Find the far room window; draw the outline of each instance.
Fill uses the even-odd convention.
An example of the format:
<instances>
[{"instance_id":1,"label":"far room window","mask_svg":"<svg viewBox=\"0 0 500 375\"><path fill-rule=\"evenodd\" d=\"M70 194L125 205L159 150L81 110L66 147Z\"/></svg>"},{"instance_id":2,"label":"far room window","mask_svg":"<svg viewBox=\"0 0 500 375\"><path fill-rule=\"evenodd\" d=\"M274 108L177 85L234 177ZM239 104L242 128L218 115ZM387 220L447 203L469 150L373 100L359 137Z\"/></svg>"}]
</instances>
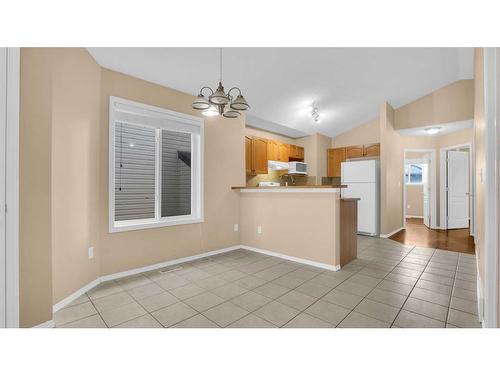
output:
<instances>
[{"instance_id":1,"label":"far room window","mask_svg":"<svg viewBox=\"0 0 500 375\"><path fill-rule=\"evenodd\" d=\"M109 228L111 232L202 222L203 218L202 191L203 119L114 97L110 97L110 131L109 222Z\"/></svg>"},{"instance_id":2,"label":"far room window","mask_svg":"<svg viewBox=\"0 0 500 375\"><path fill-rule=\"evenodd\" d=\"M405 167L405 183L408 184L422 184L422 172L423 168L422 164L407 164Z\"/></svg>"}]
</instances>

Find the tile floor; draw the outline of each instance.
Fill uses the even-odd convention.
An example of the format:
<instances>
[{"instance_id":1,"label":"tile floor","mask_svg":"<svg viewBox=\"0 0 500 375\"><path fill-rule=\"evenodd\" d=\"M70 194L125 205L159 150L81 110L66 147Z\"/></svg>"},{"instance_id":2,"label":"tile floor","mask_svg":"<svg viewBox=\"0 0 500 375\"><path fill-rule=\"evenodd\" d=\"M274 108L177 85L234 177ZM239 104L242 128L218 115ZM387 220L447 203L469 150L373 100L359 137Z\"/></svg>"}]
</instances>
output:
<instances>
[{"instance_id":1,"label":"tile floor","mask_svg":"<svg viewBox=\"0 0 500 375\"><path fill-rule=\"evenodd\" d=\"M358 258L339 271L333 272L245 250L237 250L173 267L167 273L158 270L103 283L55 314L56 328L108 327L138 328L175 327L228 327L249 328L254 327L361 328L480 327L477 316L475 255L404 245L391 240L358 236Z\"/></svg>"}]
</instances>

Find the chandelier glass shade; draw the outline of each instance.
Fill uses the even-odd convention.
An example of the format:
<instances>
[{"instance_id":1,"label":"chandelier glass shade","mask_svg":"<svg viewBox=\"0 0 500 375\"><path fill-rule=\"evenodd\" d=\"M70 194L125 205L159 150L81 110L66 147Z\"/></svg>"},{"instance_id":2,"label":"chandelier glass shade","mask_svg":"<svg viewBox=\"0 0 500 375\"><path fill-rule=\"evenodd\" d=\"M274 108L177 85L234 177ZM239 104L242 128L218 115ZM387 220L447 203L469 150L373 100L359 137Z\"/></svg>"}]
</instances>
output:
<instances>
[{"instance_id":1,"label":"chandelier glass shade","mask_svg":"<svg viewBox=\"0 0 500 375\"><path fill-rule=\"evenodd\" d=\"M226 93L222 84L222 49L220 49L220 80L217 88L215 91L207 86L202 87L198 95L192 103L192 108L198 110L205 116L212 116L221 115L227 118L236 118L240 116L240 112L249 109L250 107L238 87L233 87ZM233 91L237 93L236 97L232 95Z\"/></svg>"}]
</instances>

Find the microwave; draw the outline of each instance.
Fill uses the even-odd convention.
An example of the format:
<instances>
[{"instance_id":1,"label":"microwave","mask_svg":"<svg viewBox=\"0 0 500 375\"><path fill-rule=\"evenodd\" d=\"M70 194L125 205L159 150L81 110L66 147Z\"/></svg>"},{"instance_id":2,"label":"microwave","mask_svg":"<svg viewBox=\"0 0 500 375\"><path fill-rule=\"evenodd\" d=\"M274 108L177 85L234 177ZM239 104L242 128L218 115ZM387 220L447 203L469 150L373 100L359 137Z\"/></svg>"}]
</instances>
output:
<instances>
[{"instance_id":1,"label":"microwave","mask_svg":"<svg viewBox=\"0 0 500 375\"><path fill-rule=\"evenodd\" d=\"M288 173L291 174L296 174L307 175L307 163L301 162L289 162L288 165L289 163Z\"/></svg>"}]
</instances>

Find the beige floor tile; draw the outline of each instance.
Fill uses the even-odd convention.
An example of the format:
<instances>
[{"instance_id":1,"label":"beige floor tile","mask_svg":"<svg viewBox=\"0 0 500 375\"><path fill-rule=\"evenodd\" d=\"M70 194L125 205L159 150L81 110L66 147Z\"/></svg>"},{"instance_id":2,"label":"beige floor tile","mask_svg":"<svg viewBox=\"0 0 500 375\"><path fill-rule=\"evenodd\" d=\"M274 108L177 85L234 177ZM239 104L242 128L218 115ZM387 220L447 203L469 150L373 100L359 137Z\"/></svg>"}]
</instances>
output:
<instances>
[{"instance_id":1,"label":"beige floor tile","mask_svg":"<svg viewBox=\"0 0 500 375\"><path fill-rule=\"evenodd\" d=\"M247 274L243 272L236 270L232 269L234 270L232 270L219 274L218 277L229 282L231 282L247 276Z\"/></svg>"},{"instance_id":2,"label":"beige floor tile","mask_svg":"<svg viewBox=\"0 0 500 375\"><path fill-rule=\"evenodd\" d=\"M475 292L477 291L477 287L476 282L473 282L461 280L457 279L456 281L455 279L455 287L459 288L464 289Z\"/></svg>"},{"instance_id":3,"label":"beige floor tile","mask_svg":"<svg viewBox=\"0 0 500 375\"><path fill-rule=\"evenodd\" d=\"M248 290L251 290L256 288L262 285L267 283L267 281L261 278L250 275L233 282L235 283L234 284L238 285Z\"/></svg>"},{"instance_id":4,"label":"beige floor tile","mask_svg":"<svg viewBox=\"0 0 500 375\"><path fill-rule=\"evenodd\" d=\"M171 274L166 277L156 282L161 287L166 290L170 290L174 289L190 284L190 282L182 277L178 275L174 274Z\"/></svg>"},{"instance_id":5,"label":"beige floor tile","mask_svg":"<svg viewBox=\"0 0 500 375\"><path fill-rule=\"evenodd\" d=\"M128 293L124 292L120 292L115 294L100 298L94 300L93 303L96 309L100 312L117 308L118 307L134 302L134 300Z\"/></svg>"},{"instance_id":6,"label":"beige floor tile","mask_svg":"<svg viewBox=\"0 0 500 375\"><path fill-rule=\"evenodd\" d=\"M401 275L410 277L415 278L419 278L422 272L420 270L416 270L399 266L398 266L394 268L391 273L397 274L401 274Z\"/></svg>"},{"instance_id":7,"label":"beige floor tile","mask_svg":"<svg viewBox=\"0 0 500 375\"><path fill-rule=\"evenodd\" d=\"M322 271L307 269L303 268L299 268L291 272L289 275L295 277L302 279L306 281L307 281L315 277L322 272Z\"/></svg>"},{"instance_id":8,"label":"beige floor tile","mask_svg":"<svg viewBox=\"0 0 500 375\"><path fill-rule=\"evenodd\" d=\"M91 300L103 297L124 291L124 289L117 284L117 283L113 281L108 281L110 282L106 282L102 283L88 292L87 293L87 294Z\"/></svg>"},{"instance_id":9,"label":"beige floor tile","mask_svg":"<svg viewBox=\"0 0 500 375\"><path fill-rule=\"evenodd\" d=\"M305 309L314 303L318 299L302 293L295 290L293 290L275 300L290 307L291 307L301 311Z\"/></svg>"},{"instance_id":10,"label":"beige floor tile","mask_svg":"<svg viewBox=\"0 0 500 375\"><path fill-rule=\"evenodd\" d=\"M118 325L113 328L163 328L163 326L155 319L149 314L148 314L135 318L124 323Z\"/></svg>"},{"instance_id":11,"label":"beige floor tile","mask_svg":"<svg viewBox=\"0 0 500 375\"><path fill-rule=\"evenodd\" d=\"M450 308L471 314L476 315L478 315L478 306L476 301L473 301L456 297L452 297L450 305Z\"/></svg>"},{"instance_id":12,"label":"beige floor tile","mask_svg":"<svg viewBox=\"0 0 500 375\"><path fill-rule=\"evenodd\" d=\"M77 305L64 308L58 311L54 315L54 321L56 326L64 325L87 317L98 313L90 301Z\"/></svg>"},{"instance_id":13,"label":"beige floor tile","mask_svg":"<svg viewBox=\"0 0 500 375\"><path fill-rule=\"evenodd\" d=\"M209 290L211 290L226 284L228 282L216 276L212 276L195 282L196 284L204 289Z\"/></svg>"},{"instance_id":14,"label":"beige floor tile","mask_svg":"<svg viewBox=\"0 0 500 375\"><path fill-rule=\"evenodd\" d=\"M147 312L136 302L132 302L132 303L109 310L102 311L100 314L103 319L108 327L112 327L127 321L146 314Z\"/></svg>"},{"instance_id":15,"label":"beige floor tile","mask_svg":"<svg viewBox=\"0 0 500 375\"><path fill-rule=\"evenodd\" d=\"M397 267L400 268L413 269L411 270L419 271L420 273L424 270L426 266L408 262L405 262L404 260L400 262Z\"/></svg>"},{"instance_id":16,"label":"beige floor tile","mask_svg":"<svg viewBox=\"0 0 500 375\"><path fill-rule=\"evenodd\" d=\"M354 311L353 311L337 326L340 328L389 328L391 323L384 322L367 316Z\"/></svg>"},{"instance_id":17,"label":"beige floor tile","mask_svg":"<svg viewBox=\"0 0 500 375\"><path fill-rule=\"evenodd\" d=\"M372 300L392 306L397 308L401 308L405 301L407 297L403 295L385 290L376 288L365 298Z\"/></svg>"},{"instance_id":18,"label":"beige floor tile","mask_svg":"<svg viewBox=\"0 0 500 375\"><path fill-rule=\"evenodd\" d=\"M249 312L230 302L226 302L208 310L203 313L207 318L214 322L221 327L225 327L234 322L240 319L244 316L248 314Z\"/></svg>"},{"instance_id":19,"label":"beige floor tile","mask_svg":"<svg viewBox=\"0 0 500 375\"><path fill-rule=\"evenodd\" d=\"M170 292L170 293L179 299L183 300L205 292L205 290L199 286L193 283L191 283L168 291Z\"/></svg>"},{"instance_id":20,"label":"beige floor tile","mask_svg":"<svg viewBox=\"0 0 500 375\"><path fill-rule=\"evenodd\" d=\"M88 302L90 301L89 297L85 294L82 294L82 295L74 300L66 306L65 307L75 306L76 305L83 303Z\"/></svg>"},{"instance_id":21,"label":"beige floor tile","mask_svg":"<svg viewBox=\"0 0 500 375\"><path fill-rule=\"evenodd\" d=\"M363 297L349 293L343 292L339 290L334 289L324 296L323 296L321 300L341 306L348 309L353 309L363 298Z\"/></svg>"},{"instance_id":22,"label":"beige floor tile","mask_svg":"<svg viewBox=\"0 0 500 375\"><path fill-rule=\"evenodd\" d=\"M411 285L403 284L387 280L383 280L378 286L377 284L377 288L404 295L406 296L410 294L410 293L413 288Z\"/></svg>"},{"instance_id":23,"label":"beige floor tile","mask_svg":"<svg viewBox=\"0 0 500 375\"><path fill-rule=\"evenodd\" d=\"M127 293L131 295L134 299L138 300L141 299L162 293L164 290L158 285L154 283L150 283L139 287L127 290Z\"/></svg>"},{"instance_id":24,"label":"beige floor tile","mask_svg":"<svg viewBox=\"0 0 500 375\"><path fill-rule=\"evenodd\" d=\"M373 277L378 279L382 279L388 275L389 271L389 270L380 269L379 267L369 266L368 266L361 269L358 274Z\"/></svg>"},{"instance_id":25,"label":"beige floor tile","mask_svg":"<svg viewBox=\"0 0 500 375\"><path fill-rule=\"evenodd\" d=\"M351 282L363 285L370 287L374 287L382 281L382 279L376 278L358 273L349 278L348 281Z\"/></svg>"},{"instance_id":26,"label":"beige floor tile","mask_svg":"<svg viewBox=\"0 0 500 375\"><path fill-rule=\"evenodd\" d=\"M436 268L429 266L425 269L426 274L427 273L434 274L440 276L452 278L456 277L455 276L455 271L453 270L447 270L439 268Z\"/></svg>"},{"instance_id":27,"label":"beige floor tile","mask_svg":"<svg viewBox=\"0 0 500 375\"><path fill-rule=\"evenodd\" d=\"M279 327L284 325L294 317L300 313L300 311L276 301L273 301L268 304L255 311L254 314L270 322Z\"/></svg>"},{"instance_id":28,"label":"beige floor tile","mask_svg":"<svg viewBox=\"0 0 500 375\"><path fill-rule=\"evenodd\" d=\"M271 299L255 292L251 291L238 296L231 300L231 302L244 309L251 312L254 311L268 303L271 302Z\"/></svg>"},{"instance_id":29,"label":"beige floor tile","mask_svg":"<svg viewBox=\"0 0 500 375\"><path fill-rule=\"evenodd\" d=\"M335 290L343 291L344 292L357 295L363 297L364 297L369 294L371 290L375 287L363 285L351 282L348 280L341 284L336 287Z\"/></svg>"},{"instance_id":30,"label":"beige floor tile","mask_svg":"<svg viewBox=\"0 0 500 375\"><path fill-rule=\"evenodd\" d=\"M282 327L287 328L335 328L332 324L325 322L317 318L305 313L301 313L294 318Z\"/></svg>"},{"instance_id":31,"label":"beige floor tile","mask_svg":"<svg viewBox=\"0 0 500 375\"><path fill-rule=\"evenodd\" d=\"M397 326L403 328L445 328L445 323L425 316L404 310L401 310L394 323Z\"/></svg>"},{"instance_id":32,"label":"beige floor tile","mask_svg":"<svg viewBox=\"0 0 500 375\"><path fill-rule=\"evenodd\" d=\"M201 314L198 314L181 322L171 327L174 328L220 328L215 323L211 321Z\"/></svg>"},{"instance_id":33,"label":"beige floor tile","mask_svg":"<svg viewBox=\"0 0 500 375\"><path fill-rule=\"evenodd\" d=\"M306 294L313 297L319 298L325 295L330 291L332 290L332 288L318 284L317 284L312 281L308 281L296 288L295 290L301 293Z\"/></svg>"},{"instance_id":34,"label":"beige floor tile","mask_svg":"<svg viewBox=\"0 0 500 375\"><path fill-rule=\"evenodd\" d=\"M447 277L434 274L426 272L422 273L422 274L420 279L429 281L445 285L452 286L453 284L454 279L451 277Z\"/></svg>"},{"instance_id":35,"label":"beige floor tile","mask_svg":"<svg viewBox=\"0 0 500 375\"><path fill-rule=\"evenodd\" d=\"M456 279L472 282L477 282L477 276L475 275L459 272L457 272L456 275Z\"/></svg>"},{"instance_id":36,"label":"beige floor tile","mask_svg":"<svg viewBox=\"0 0 500 375\"><path fill-rule=\"evenodd\" d=\"M201 280L205 278L211 277L211 274L200 269L194 269L190 272L186 273L181 276L191 282L195 282Z\"/></svg>"},{"instance_id":37,"label":"beige floor tile","mask_svg":"<svg viewBox=\"0 0 500 375\"><path fill-rule=\"evenodd\" d=\"M270 282L259 287L254 289L254 293L255 292L272 299L275 299L291 290L288 288Z\"/></svg>"},{"instance_id":38,"label":"beige floor tile","mask_svg":"<svg viewBox=\"0 0 500 375\"><path fill-rule=\"evenodd\" d=\"M475 315L456 310L450 308L448 316L448 323L449 323L462 328L481 328L481 324L478 320L478 317Z\"/></svg>"},{"instance_id":39,"label":"beige floor tile","mask_svg":"<svg viewBox=\"0 0 500 375\"><path fill-rule=\"evenodd\" d=\"M201 312L220 304L224 302L224 299L210 292L204 292L202 293L184 300L184 302L199 312Z\"/></svg>"},{"instance_id":40,"label":"beige floor tile","mask_svg":"<svg viewBox=\"0 0 500 375\"><path fill-rule=\"evenodd\" d=\"M240 286L233 283L229 283L214 289L211 292L226 300L232 299L233 298L239 295L246 293L248 290Z\"/></svg>"},{"instance_id":41,"label":"beige floor tile","mask_svg":"<svg viewBox=\"0 0 500 375\"><path fill-rule=\"evenodd\" d=\"M303 279L291 276L288 274L285 275L280 277L274 280L273 279L273 283L292 289L296 288L297 287L305 282Z\"/></svg>"},{"instance_id":42,"label":"beige floor tile","mask_svg":"<svg viewBox=\"0 0 500 375\"><path fill-rule=\"evenodd\" d=\"M168 292L164 292L159 294L142 299L137 302L142 305L148 312L152 312L179 302L178 299Z\"/></svg>"},{"instance_id":43,"label":"beige floor tile","mask_svg":"<svg viewBox=\"0 0 500 375\"><path fill-rule=\"evenodd\" d=\"M351 311L338 305L332 304L322 300L319 300L314 304L304 311L306 313L315 317L319 319L327 322L335 326L341 322L348 314Z\"/></svg>"},{"instance_id":44,"label":"beige floor tile","mask_svg":"<svg viewBox=\"0 0 500 375\"><path fill-rule=\"evenodd\" d=\"M454 265L443 263L436 262L431 260L427 265L433 268L438 268L452 271L456 271L456 265Z\"/></svg>"},{"instance_id":45,"label":"beige floor tile","mask_svg":"<svg viewBox=\"0 0 500 375\"><path fill-rule=\"evenodd\" d=\"M371 300L365 299L360 304L356 306L355 311L373 318L378 320L387 322L387 323L391 324L394 320L399 311L399 309L382 303Z\"/></svg>"},{"instance_id":46,"label":"beige floor tile","mask_svg":"<svg viewBox=\"0 0 500 375\"><path fill-rule=\"evenodd\" d=\"M448 308L443 306L426 301L409 297L403 308L404 310L409 311L423 315L433 319L445 322L448 311Z\"/></svg>"},{"instance_id":47,"label":"beige floor tile","mask_svg":"<svg viewBox=\"0 0 500 375\"><path fill-rule=\"evenodd\" d=\"M415 286L419 288L425 289L438 293L447 295L451 295L452 289L452 287L447 285L437 283L430 281L420 279Z\"/></svg>"},{"instance_id":48,"label":"beige floor tile","mask_svg":"<svg viewBox=\"0 0 500 375\"><path fill-rule=\"evenodd\" d=\"M277 328L276 326L269 322L253 314L250 314L232 323L227 327L231 328Z\"/></svg>"},{"instance_id":49,"label":"beige floor tile","mask_svg":"<svg viewBox=\"0 0 500 375\"><path fill-rule=\"evenodd\" d=\"M464 289L456 287L454 288L453 289L453 296L456 297L473 301L477 301L477 292L475 291L471 291Z\"/></svg>"},{"instance_id":50,"label":"beige floor tile","mask_svg":"<svg viewBox=\"0 0 500 375\"><path fill-rule=\"evenodd\" d=\"M118 279L116 280L119 285L124 289L126 290L131 289L151 283L153 281L141 274L138 275L135 275Z\"/></svg>"},{"instance_id":51,"label":"beige floor tile","mask_svg":"<svg viewBox=\"0 0 500 375\"><path fill-rule=\"evenodd\" d=\"M107 328L106 324L104 322L101 317L97 314L84 318L67 324L66 324L59 327L57 328Z\"/></svg>"},{"instance_id":52,"label":"beige floor tile","mask_svg":"<svg viewBox=\"0 0 500 375\"><path fill-rule=\"evenodd\" d=\"M427 301L433 303L438 304L445 307L448 307L450 302L450 296L438 293L428 290L415 287L410 295L411 297Z\"/></svg>"},{"instance_id":53,"label":"beige floor tile","mask_svg":"<svg viewBox=\"0 0 500 375\"><path fill-rule=\"evenodd\" d=\"M391 273L384 279L391 281L411 286L414 286L418 280L417 278L413 277L411 277L396 273Z\"/></svg>"},{"instance_id":54,"label":"beige floor tile","mask_svg":"<svg viewBox=\"0 0 500 375\"><path fill-rule=\"evenodd\" d=\"M152 313L153 317L161 323L165 327L169 327L180 322L185 320L197 314L196 310L195 310L183 302L179 302L172 305L166 307L162 309L156 311Z\"/></svg>"}]
</instances>

